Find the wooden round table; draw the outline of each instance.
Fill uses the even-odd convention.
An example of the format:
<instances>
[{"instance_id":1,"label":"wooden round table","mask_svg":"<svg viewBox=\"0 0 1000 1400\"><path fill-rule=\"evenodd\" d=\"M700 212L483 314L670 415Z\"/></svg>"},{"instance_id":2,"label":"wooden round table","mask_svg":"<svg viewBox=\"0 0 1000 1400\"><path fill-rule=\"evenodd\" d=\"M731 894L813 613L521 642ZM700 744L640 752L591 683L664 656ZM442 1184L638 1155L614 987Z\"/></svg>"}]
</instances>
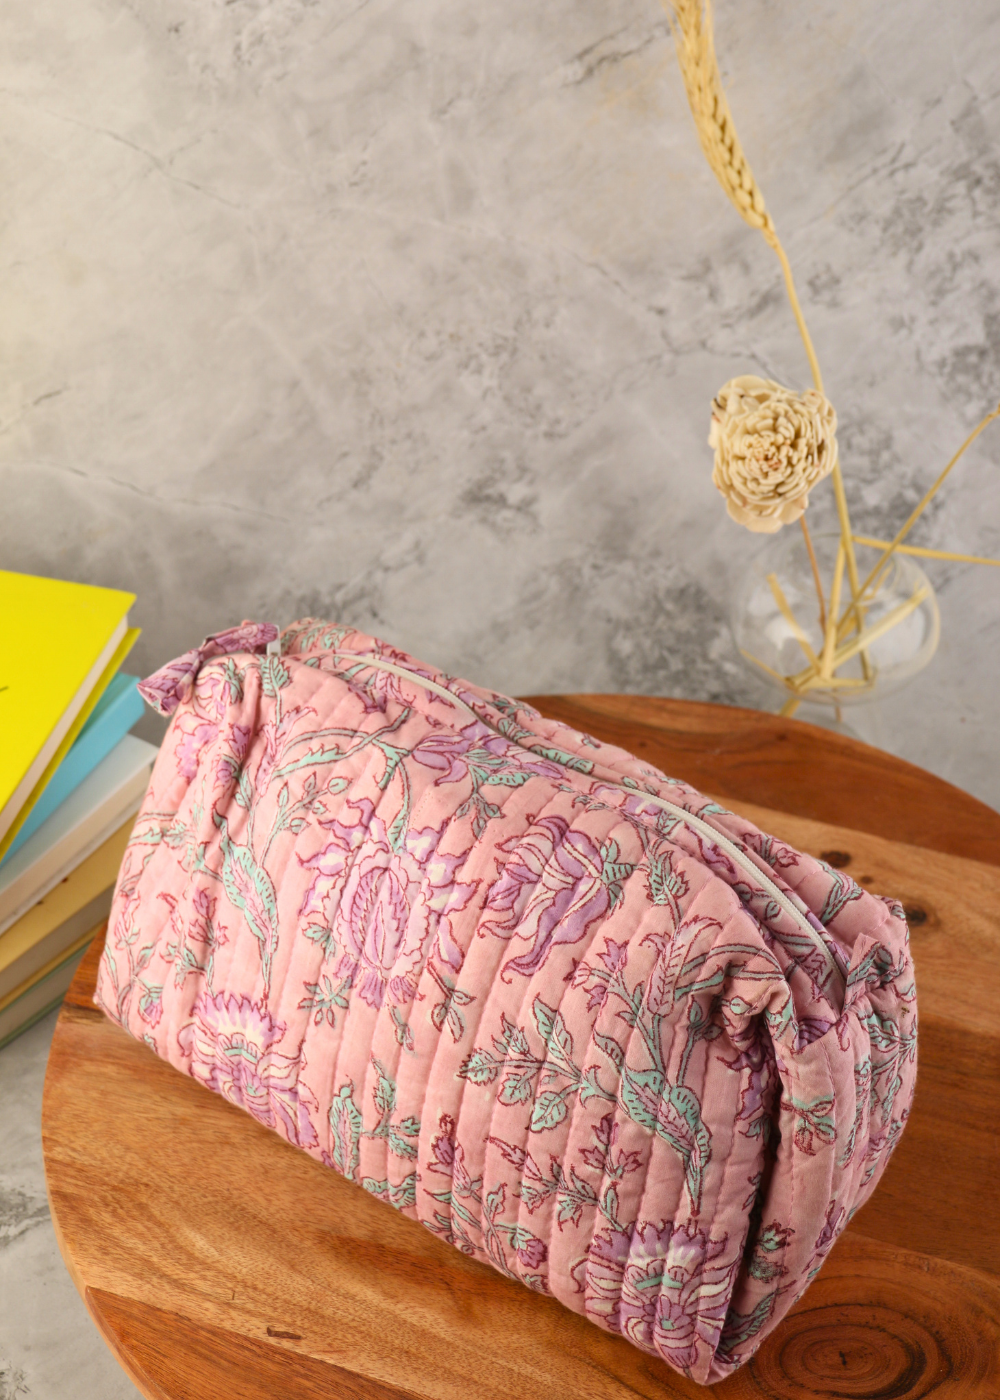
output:
<instances>
[{"instance_id":1,"label":"wooden round table","mask_svg":"<svg viewBox=\"0 0 1000 1400\"><path fill-rule=\"evenodd\" d=\"M690 1397L707 1393L633 1347L457 1252L173 1069L104 1018L91 1003L99 946L91 947L57 1024L44 1088L43 1143L52 1215L65 1261L109 1347L144 1395L165 1400L610 1400ZM861 1400L1000 1396L1000 1203L996 1127L1000 1094L1000 927L1000 815L933 776L860 743L790 720L728 707L635 697L534 697L541 710L622 746L738 807L764 827L844 868L867 887L901 897L910 917L921 1009L918 1092L912 1118L879 1188L839 1241L813 1286L749 1364L713 1390L719 1400Z\"/></svg>"}]
</instances>

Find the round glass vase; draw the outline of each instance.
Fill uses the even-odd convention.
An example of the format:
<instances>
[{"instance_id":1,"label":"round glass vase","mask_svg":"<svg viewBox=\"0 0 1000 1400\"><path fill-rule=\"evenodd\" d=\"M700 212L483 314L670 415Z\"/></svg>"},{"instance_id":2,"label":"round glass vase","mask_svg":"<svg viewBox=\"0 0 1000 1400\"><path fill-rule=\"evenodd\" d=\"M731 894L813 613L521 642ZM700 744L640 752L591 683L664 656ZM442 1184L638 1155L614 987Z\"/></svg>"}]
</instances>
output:
<instances>
[{"instance_id":1,"label":"round glass vase","mask_svg":"<svg viewBox=\"0 0 1000 1400\"><path fill-rule=\"evenodd\" d=\"M773 576L813 652L819 657L823 646L816 586L802 531L798 526L788 526L767 540L737 584L730 620L738 648L751 669L788 699L798 693L783 679L800 676L810 663L792 623L784 615L768 576ZM888 562L876 595L864 610L864 630L873 629L922 589L925 593L919 604L874 638L863 654L856 654L834 670L835 676L852 684L825 687L817 684L800 695L801 700L836 707L866 703L896 691L921 671L933 658L940 638L940 616L934 589L912 556L896 554ZM812 538L828 603L840 535L830 532ZM882 551L856 544L858 570L862 584ZM846 568L842 585L840 614L851 600ZM851 643L857 632L841 636L841 647Z\"/></svg>"}]
</instances>

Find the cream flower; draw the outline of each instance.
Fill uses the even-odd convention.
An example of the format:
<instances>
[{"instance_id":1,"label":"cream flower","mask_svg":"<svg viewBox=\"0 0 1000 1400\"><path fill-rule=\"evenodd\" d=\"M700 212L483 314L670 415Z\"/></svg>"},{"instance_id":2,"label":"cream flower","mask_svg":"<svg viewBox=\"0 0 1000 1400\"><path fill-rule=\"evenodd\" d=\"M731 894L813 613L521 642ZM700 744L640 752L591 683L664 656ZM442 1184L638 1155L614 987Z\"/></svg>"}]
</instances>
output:
<instances>
[{"instance_id":1,"label":"cream flower","mask_svg":"<svg viewBox=\"0 0 1000 1400\"><path fill-rule=\"evenodd\" d=\"M831 403L815 388L798 394L774 382L747 374L725 383L714 400L709 445L716 449L712 481L726 498L728 514L754 532L772 533L801 517L808 503L808 493L837 464L836 415Z\"/></svg>"}]
</instances>

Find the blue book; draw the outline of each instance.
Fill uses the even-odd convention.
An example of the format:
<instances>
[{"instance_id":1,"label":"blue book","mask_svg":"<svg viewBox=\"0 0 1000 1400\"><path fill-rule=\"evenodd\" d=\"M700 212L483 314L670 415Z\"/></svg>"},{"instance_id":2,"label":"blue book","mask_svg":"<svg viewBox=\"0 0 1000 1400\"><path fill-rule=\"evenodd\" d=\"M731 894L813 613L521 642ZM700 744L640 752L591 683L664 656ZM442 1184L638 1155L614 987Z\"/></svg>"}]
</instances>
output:
<instances>
[{"instance_id":1,"label":"blue book","mask_svg":"<svg viewBox=\"0 0 1000 1400\"><path fill-rule=\"evenodd\" d=\"M65 800L111 751L143 714L143 701L137 690L138 678L120 673L112 680L95 709L41 795L14 841L0 862L1 867Z\"/></svg>"}]
</instances>

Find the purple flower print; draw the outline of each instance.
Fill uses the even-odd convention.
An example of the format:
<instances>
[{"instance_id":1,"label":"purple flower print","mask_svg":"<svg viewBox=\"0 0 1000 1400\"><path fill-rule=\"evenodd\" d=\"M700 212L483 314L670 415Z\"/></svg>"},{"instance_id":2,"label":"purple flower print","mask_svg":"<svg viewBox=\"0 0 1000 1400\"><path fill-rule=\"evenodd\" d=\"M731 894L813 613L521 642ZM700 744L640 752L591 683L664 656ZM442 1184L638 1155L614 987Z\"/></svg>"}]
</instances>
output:
<instances>
[{"instance_id":1,"label":"purple flower print","mask_svg":"<svg viewBox=\"0 0 1000 1400\"><path fill-rule=\"evenodd\" d=\"M179 775L190 781L195 778L202 749L214 740L218 732L217 723L193 715L185 717L175 728L174 760Z\"/></svg>"},{"instance_id":2,"label":"purple flower print","mask_svg":"<svg viewBox=\"0 0 1000 1400\"><path fill-rule=\"evenodd\" d=\"M548 1254L547 1245L537 1237L528 1234L523 1243L516 1247L515 1252L518 1260L523 1267L529 1269L536 1269L547 1260Z\"/></svg>"},{"instance_id":3,"label":"purple flower print","mask_svg":"<svg viewBox=\"0 0 1000 1400\"><path fill-rule=\"evenodd\" d=\"M585 1311L611 1330L623 1333L646 1350L654 1349L670 1364L685 1372L692 1371L701 1348L713 1354L725 1319L732 1282L739 1265L739 1255L726 1262L728 1235L712 1240L705 1231L685 1224L638 1222L629 1230L614 1226L594 1236L589 1253L571 1269L576 1284L586 1294Z\"/></svg>"},{"instance_id":4,"label":"purple flower print","mask_svg":"<svg viewBox=\"0 0 1000 1400\"><path fill-rule=\"evenodd\" d=\"M286 1026L275 1021L264 1007L244 996L200 994L192 1009L193 1019L178 1031L178 1043L183 1054L190 1058L192 1076L243 1109L267 1127L281 1131L291 1142L306 1148L319 1144L309 1110L318 1111L318 1104L310 1090L298 1080L304 1065L300 1055L292 1058L279 1054L275 1048L284 1034Z\"/></svg>"},{"instance_id":5,"label":"purple flower print","mask_svg":"<svg viewBox=\"0 0 1000 1400\"><path fill-rule=\"evenodd\" d=\"M828 1250L839 1232L841 1222L845 1214L843 1206L837 1206L836 1202L832 1202L829 1208L824 1226L817 1239L815 1246L816 1252L820 1253Z\"/></svg>"},{"instance_id":6,"label":"purple flower print","mask_svg":"<svg viewBox=\"0 0 1000 1400\"><path fill-rule=\"evenodd\" d=\"M620 943L608 938L603 949L598 955L599 960L603 963L609 972L613 974L623 968L627 960L628 945L626 940Z\"/></svg>"},{"instance_id":7,"label":"purple flower print","mask_svg":"<svg viewBox=\"0 0 1000 1400\"><path fill-rule=\"evenodd\" d=\"M477 741L462 734L432 733L417 743L411 756L423 766L442 775L434 781L438 785L462 781L468 774L468 753Z\"/></svg>"},{"instance_id":8,"label":"purple flower print","mask_svg":"<svg viewBox=\"0 0 1000 1400\"><path fill-rule=\"evenodd\" d=\"M620 1148L615 1156L613 1152L620 1135L620 1125L612 1113L608 1113L592 1129L596 1142L595 1146L581 1149L579 1155L590 1167L617 1179L642 1167L642 1155L637 1151L626 1151Z\"/></svg>"},{"instance_id":9,"label":"purple flower print","mask_svg":"<svg viewBox=\"0 0 1000 1400\"><path fill-rule=\"evenodd\" d=\"M365 840L374 814L374 806L367 798L357 802L347 803L345 807L346 823L332 818L319 824L332 833L332 840L321 850L307 859L299 858L302 865L316 872L299 911L299 917L333 918L337 911L344 883L344 877L352 856Z\"/></svg>"},{"instance_id":10,"label":"purple flower print","mask_svg":"<svg viewBox=\"0 0 1000 1400\"><path fill-rule=\"evenodd\" d=\"M287 740L303 717L309 715L315 715L315 710L308 706L297 706L288 710L277 723L273 720L268 720L260 726L259 733L264 741L264 750L258 765L255 780L256 793L263 794L267 788L273 772Z\"/></svg>"},{"instance_id":11,"label":"purple flower print","mask_svg":"<svg viewBox=\"0 0 1000 1400\"><path fill-rule=\"evenodd\" d=\"M217 901L205 888L197 888L192 899L192 912L187 931L189 936L201 942L220 945L226 942L225 929L213 930L212 925L215 915Z\"/></svg>"},{"instance_id":12,"label":"purple flower print","mask_svg":"<svg viewBox=\"0 0 1000 1400\"><path fill-rule=\"evenodd\" d=\"M628 947L627 942L618 943L608 938L603 951L598 954L598 959L612 976L624 970L627 960ZM599 976L588 989L587 1011L591 1011L605 1004L609 994L609 984L607 979ZM592 974L590 968L574 959L572 971L564 980L570 982L575 986L584 986ZM582 968L581 972L577 972L577 968Z\"/></svg>"},{"instance_id":13,"label":"purple flower print","mask_svg":"<svg viewBox=\"0 0 1000 1400\"><path fill-rule=\"evenodd\" d=\"M480 721L466 726L460 735L430 734L419 742L413 751L413 758L424 766L443 775L435 781L438 785L461 781L471 776L475 784L486 784L499 775L513 773L556 779L562 778L562 769L550 761L530 754L499 734L491 733Z\"/></svg>"},{"instance_id":14,"label":"purple flower print","mask_svg":"<svg viewBox=\"0 0 1000 1400\"><path fill-rule=\"evenodd\" d=\"M229 681L219 668L212 668L198 674L193 680L193 703L190 711L178 717L174 724L174 758L178 773L190 781L197 773L202 750L216 740L222 729L229 701Z\"/></svg>"},{"instance_id":15,"label":"purple flower print","mask_svg":"<svg viewBox=\"0 0 1000 1400\"><path fill-rule=\"evenodd\" d=\"M479 884L458 882L455 875L466 855L445 855L438 849L444 827L407 831L401 850L393 851L385 825L367 802L347 805L346 811L357 813L357 823L323 822L334 838L319 852L301 863L316 872L299 914L325 917L341 952L334 976L351 978L362 1000L377 1010L387 998L395 1006L412 1000L432 942L439 957L457 969L462 956L450 932L450 916L466 908Z\"/></svg>"},{"instance_id":16,"label":"purple flower print","mask_svg":"<svg viewBox=\"0 0 1000 1400\"><path fill-rule=\"evenodd\" d=\"M215 784L219 787L225 787L236 778L245 761L253 731L250 726L232 725L225 735L225 748L218 761L215 773Z\"/></svg>"},{"instance_id":17,"label":"purple flower print","mask_svg":"<svg viewBox=\"0 0 1000 1400\"><path fill-rule=\"evenodd\" d=\"M712 1241L705 1230L691 1228L690 1223L674 1229L668 1249L662 1292L656 1306L656 1327L652 1340L659 1354L678 1369L690 1371L696 1363L700 1348L710 1355L715 1353L728 1309L729 1298L740 1261L739 1256L726 1261L728 1235ZM623 1318L633 1308L631 1280L623 1296ZM627 1320L623 1329L629 1334L630 1326Z\"/></svg>"},{"instance_id":18,"label":"purple flower print","mask_svg":"<svg viewBox=\"0 0 1000 1400\"><path fill-rule=\"evenodd\" d=\"M278 629L271 624L245 621L240 627L235 627L206 638L200 646L191 650L140 682L138 689L143 698L160 714L169 715L190 695L195 679L204 663L212 657L240 652L263 652L268 643L278 638Z\"/></svg>"},{"instance_id":19,"label":"purple flower print","mask_svg":"<svg viewBox=\"0 0 1000 1400\"><path fill-rule=\"evenodd\" d=\"M826 1017L804 1016L798 1019L798 1029L796 1041L796 1049L799 1050L819 1039L836 1023Z\"/></svg>"},{"instance_id":20,"label":"purple flower print","mask_svg":"<svg viewBox=\"0 0 1000 1400\"><path fill-rule=\"evenodd\" d=\"M746 1072L746 1078L742 1088L737 1121L746 1124L742 1131L746 1137L759 1137L770 1118L771 1103L776 1078L774 1058L770 1043L763 1035L756 1033L732 1060L722 1059L721 1063L731 1070L741 1073Z\"/></svg>"},{"instance_id":21,"label":"purple flower print","mask_svg":"<svg viewBox=\"0 0 1000 1400\"><path fill-rule=\"evenodd\" d=\"M499 843L498 849L510 855L486 899L485 912L499 917L485 919L482 932L506 939L516 937L533 941L530 951L505 963L502 974L509 982L511 974L532 975L545 961L553 945L579 943L593 923L608 911L609 895L602 878L603 865L598 848L586 833L570 829L564 817L540 817L524 835Z\"/></svg>"},{"instance_id":22,"label":"purple flower print","mask_svg":"<svg viewBox=\"0 0 1000 1400\"><path fill-rule=\"evenodd\" d=\"M428 1170L449 1176L453 1174L456 1156L455 1132L456 1128L454 1119L449 1114L441 1114L439 1118L439 1134L433 1138L431 1146L433 1161L428 1164Z\"/></svg>"}]
</instances>

